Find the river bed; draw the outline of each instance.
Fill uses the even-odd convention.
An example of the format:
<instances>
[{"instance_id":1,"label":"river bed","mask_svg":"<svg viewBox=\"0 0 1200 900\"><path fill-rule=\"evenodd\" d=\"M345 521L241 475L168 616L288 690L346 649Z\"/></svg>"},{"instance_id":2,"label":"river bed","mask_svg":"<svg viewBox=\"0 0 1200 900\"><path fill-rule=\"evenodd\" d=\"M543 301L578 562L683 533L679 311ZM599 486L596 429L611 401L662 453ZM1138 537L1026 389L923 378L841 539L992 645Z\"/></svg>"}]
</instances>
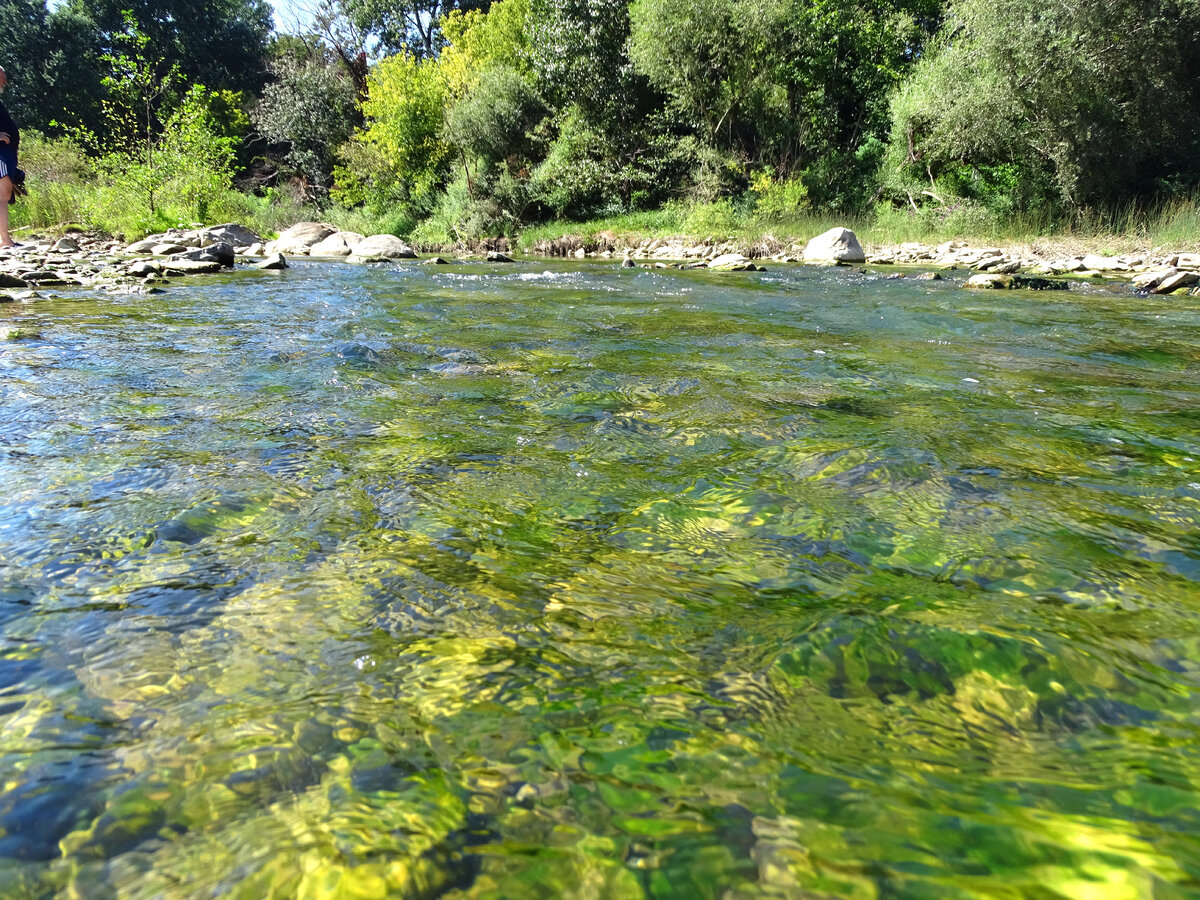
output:
<instances>
[{"instance_id":1,"label":"river bed","mask_svg":"<svg viewBox=\"0 0 1200 900\"><path fill-rule=\"evenodd\" d=\"M626 269L604 262L357 266L301 261L288 270L188 280L161 296L78 295L1 307L0 422L0 898L816 898L1174 898L1200 895L1200 309L1194 298L1133 297L1126 286L1078 286L1068 293L989 292L848 270L779 266L753 273Z\"/></svg>"}]
</instances>

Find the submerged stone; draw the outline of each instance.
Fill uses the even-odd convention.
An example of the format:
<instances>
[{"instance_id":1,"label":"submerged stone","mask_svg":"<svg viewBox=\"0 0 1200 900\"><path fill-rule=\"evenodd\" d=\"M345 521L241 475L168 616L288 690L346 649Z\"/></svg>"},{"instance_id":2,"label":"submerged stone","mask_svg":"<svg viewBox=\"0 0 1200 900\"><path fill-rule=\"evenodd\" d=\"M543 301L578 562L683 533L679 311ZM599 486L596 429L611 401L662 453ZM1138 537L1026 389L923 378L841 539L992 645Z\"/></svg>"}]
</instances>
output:
<instances>
[{"instance_id":1,"label":"submerged stone","mask_svg":"<svg viewBox=\"0 0 1200 900\"><path fill-rule=\"evenodd\" d=\"M969 289L1008 289L1045 290L1068 290L1068 282L1032 276L1021 276L993 273L983 273L971 277L963 286Z\"/></svg>"},{"instance_id":2,"label":"submerged stone","mask_svg":"<svg viewBox=\"0 0 1200 900\"><path fill-rule=\"evenodd\" d=\"M1013 288L1040 291L1044 290L1063 291L1068 290L1068 282L1063 280L1055 280L1033 276L1014 276L1012 283Z\"/></svg>"}]
</instances>

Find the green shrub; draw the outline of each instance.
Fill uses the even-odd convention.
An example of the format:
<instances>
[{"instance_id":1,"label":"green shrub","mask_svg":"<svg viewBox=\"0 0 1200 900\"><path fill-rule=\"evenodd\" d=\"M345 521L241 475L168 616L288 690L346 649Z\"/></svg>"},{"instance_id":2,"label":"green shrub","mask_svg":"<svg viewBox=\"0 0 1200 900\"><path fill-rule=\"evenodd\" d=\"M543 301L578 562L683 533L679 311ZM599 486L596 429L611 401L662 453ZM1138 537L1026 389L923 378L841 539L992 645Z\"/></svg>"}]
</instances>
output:
<instances>
[{"instance_id":1,"label":"green shrub","mask_svg":"<svg viewBox=\"0 0 1200 900\"><path fill-rule=\"evenodd\" d=\"M735 211L733 203L728 197L706 203L697 203L690 208L683 222L683 229L688 234L703 237L727 237L738 232L743 225Z\"/></svg>"},{"instance_id":2,"label":"green shrub","mask_svg":"<svg viewBox=\"0 0 1200 900\"><path fill-rule=\"evenodd\" d=\"M754 199L754 211L757 218L761 223L768 224L780 223L793 220L808 207L808 189L800 178L776 179L774 171L767 167L751 178L750 191Z\"/></svg>"}]
</instances>

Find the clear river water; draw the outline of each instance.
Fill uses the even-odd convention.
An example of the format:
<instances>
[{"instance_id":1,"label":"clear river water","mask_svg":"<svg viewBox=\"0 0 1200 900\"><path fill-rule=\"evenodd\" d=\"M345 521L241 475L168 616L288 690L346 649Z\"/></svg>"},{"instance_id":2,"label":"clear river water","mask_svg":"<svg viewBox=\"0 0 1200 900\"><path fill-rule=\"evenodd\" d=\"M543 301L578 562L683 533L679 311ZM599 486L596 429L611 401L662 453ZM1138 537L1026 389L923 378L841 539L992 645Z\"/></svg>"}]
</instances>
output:
<instances>
[{"instance_id":1,"label":"clear river water","mask_svg":"<svg viewBox=\"0 0 1200 900\"><path fill-rule=\"evenodd\" d=\"M0 345L0 898L136 898L472 898L1070 898L1128 900L1200 897L1200 305L1192 298L1136 297L1125 286L1076 286L1070 293L966 292L956 283L780 265L760 274L628 269L607 262L359 266L300 261L287 271L177 282L161 297L85 294L0 307L0 327L21 329Z\"/></svg>"}]
</instances>

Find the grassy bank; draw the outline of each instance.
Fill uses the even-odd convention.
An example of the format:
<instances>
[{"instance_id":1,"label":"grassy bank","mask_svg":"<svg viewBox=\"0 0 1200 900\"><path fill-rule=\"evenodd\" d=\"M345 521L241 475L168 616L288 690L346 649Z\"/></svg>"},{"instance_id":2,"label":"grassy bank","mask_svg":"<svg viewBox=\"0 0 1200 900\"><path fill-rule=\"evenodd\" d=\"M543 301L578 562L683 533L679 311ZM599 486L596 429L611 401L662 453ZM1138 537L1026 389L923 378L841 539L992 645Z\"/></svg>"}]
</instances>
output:
<instances>
[{"instance_id":1,"label":"grassy bank","mask_svg":"<svg viewBox=\"0 0 1200 900\"><path fill-rule=\"evenodd\" d=\"M517 236L517 248L526 249L570 235L589 240L602 236L616 236L622 244L646 238L672 237L728 239L749 246L767 241L800 243L835 226L852 228L866 247L878 247L912 242L935 244L958 239L970 243L1036 247L1041 253L1083 251L1113 255L1148 250L1194 250L1200 242L1200 198L1189 198L1147 207L1129 206L1114 211L1088 213L1071 222L1018 214L1001 219L972 211L964 216L953 210L921 210L881 208L867 216L803 213L783 219L762 220L750 213L741 215L720 204L694 206L672 205L662 210L603 218L582 222L557 222L529 227Z\"/></svg>"},{"instance_id":2,"label":"grassy bank","mask_svg":"<svg viewBox=\"0 0 1200 900\"><path fill-rule=\"evenodd\" d=\"M1068 221L1027 214L1000 215L977 205L953 203L915 209L880 206L868 214L857 217L803 210L781 213L776 205L769 213L751 199L695 204L674 201L657 210L629 213L587 221L535 224L508 235L519 251L569 235L588 240L601 236L622 245L656 237L729 240L745 245L801 242L838 224L852 228L867 248L910 242L934 244L949 240L1029 247L1044 255L1058 251L1081 250L1112 254L1152 249L1173 250L1195 249L1200 237L1200 197L1188 197L1146 206L1128 205L1119 208L1083 212ZM22 161L29 174L29 195L11 208L15 234L73 226L120 235L130 240L202 219L207 224L235 220L268 236L306 218L324 220L344 230L409 236L413 218L400 210L379 214L332 205L317 208L286 187L272 188L256 195L229 189L212 194L202 211L186 205L167 187L160 191L153 212L118 186L98 176L72 145L34 138L24 143Z\"/></svg>"},{"instance_id":3,"label":"grassy bank","mask_svg":"<svg viewBox=\"0 0 1200 900\"><path fill-rule=\"evenodd\" d=\"M766 221L713 204L690 207L676 203L660 209L576 222L554 222L529 226L508 237L520 251L570 235L588 240L601 236L620 244L635 244L644 238L677 237L697 240L730 240L750 247L762 243L800 243L837 225L852 228L867 248L913 242L935 244L950 240L1037 248L1042 253L1077 250L1113 254L1150 250L1194 250L1200 242L1200 201L1188 199L1147 209L1133 208L1071 223L1047 222L1017 215L1001 221L940 219L903 210L881 209L867 216L807 213ZM126 199L101 185L30 179L30 195L13 206L11 212L15 235L75 227L118 235L131 239L196 222L196 217L166 200L153 212L132 208ZM230 190L208 207L204 225L234 220L269 236L299 221L317 219L342 229L364 233L390 233L409 238L404 227L411 219L334 206L316 207L281 189L253 195Z\"/></svg>"}]
</instances>

